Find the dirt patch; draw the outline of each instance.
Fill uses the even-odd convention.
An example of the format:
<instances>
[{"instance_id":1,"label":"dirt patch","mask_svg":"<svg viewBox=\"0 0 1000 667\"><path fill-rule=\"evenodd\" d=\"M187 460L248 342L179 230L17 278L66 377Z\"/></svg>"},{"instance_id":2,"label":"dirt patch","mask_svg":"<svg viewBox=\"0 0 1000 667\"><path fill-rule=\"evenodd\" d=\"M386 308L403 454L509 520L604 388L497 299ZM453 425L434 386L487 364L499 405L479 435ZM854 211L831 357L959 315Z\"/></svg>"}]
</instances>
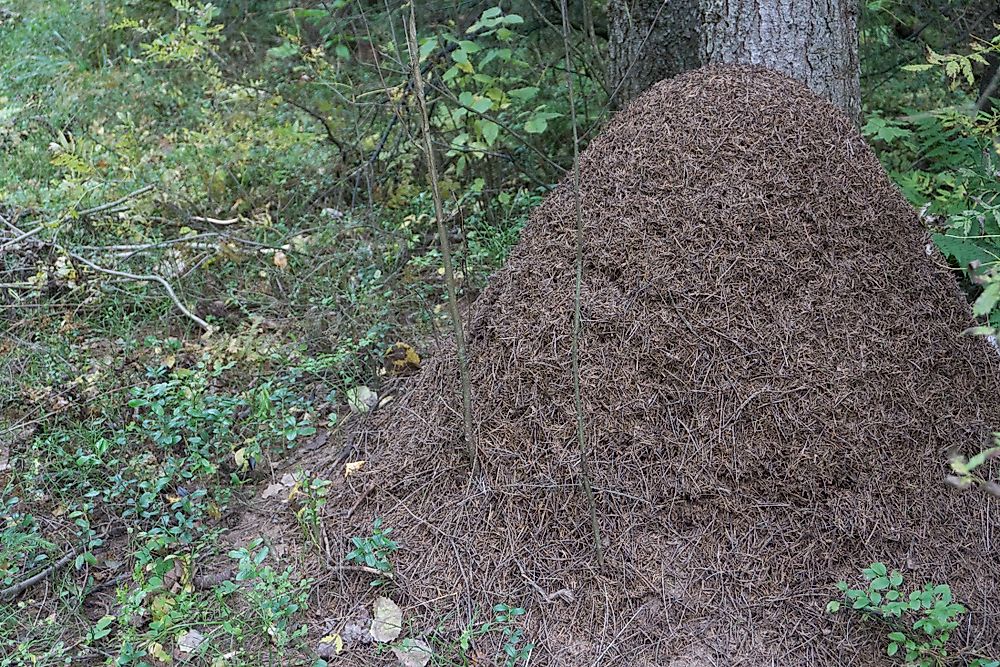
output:
<instances>
[{"instance_id":1,"label":"dirt patch","mask_svg":"<svg viewBox=\"0 0 1000 667\"><path fill-rule=\"evenodd\" d=\"M917 219L849 120L798 83L764 70L730 67L702 69L659 84L617 116L581 157L585 252L580 376L606 565L596 565L586 503L579 486L570 356L573 305L574 215L572 190L564 184L536 211L515 251L471 309L468 332L481 472L473 476L462 457L459 376L451 348L443 347L354 443L366 468L332 490L327 539L334 546L368 532L375 516L396 529L398 575L391 593L419 631L443 617L458 625L502 601L527 607L527 636L538 643L531 665L884 664L879 634L823 611L837 581L880 559L903 571L908 580L948 582L972 612L960 640L996 654L1000 567L988 548L998 513L983 494L950 492L942 484L949 447L978 451L1000 420L997 358L979 341L959 337L971 314L953 279L930 251ZM321 604L334 616L372 595L364 578L344 576L320 592Z\"/></svg>"}]
</instances>

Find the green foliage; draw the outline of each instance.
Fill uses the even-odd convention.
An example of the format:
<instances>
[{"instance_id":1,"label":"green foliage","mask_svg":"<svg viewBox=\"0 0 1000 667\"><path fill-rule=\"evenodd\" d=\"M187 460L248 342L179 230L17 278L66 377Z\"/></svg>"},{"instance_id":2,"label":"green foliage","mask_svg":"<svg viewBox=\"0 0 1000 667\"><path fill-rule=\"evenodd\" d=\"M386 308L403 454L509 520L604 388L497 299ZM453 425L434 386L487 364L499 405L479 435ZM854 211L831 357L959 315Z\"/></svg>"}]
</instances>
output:
<instances>
[{"instance_id":1,"label":"green foliage","mask_svg":"<svg viewBox=\"0 0 1000 667\"><path fill-rule=\"evenodd\" d=\"M843 600L831 600L827 606L827 613L837 613L843 609L843 602L851 610L860 614L864 620L882 623L892 629L887 634L886 655L902 657L906 664L918 667L935 667L946 664L955 652L948 643L966 611L965 607L953 601L950 587L943 584L927 584L908 593L903 587L904 577L896 570L889 571L885 563L875 562L862 572L865 582L859 587L852 587L845 581L838 582L836 587L843 595ZM997 667L997 660L976 659L968 663L973 667Z\"/></svg>"},{"instance_id":2,"label":"green foliage","mask_svg":"<svg viewBox=\"0 0 1000 667\"><path fill-rule=\"evenodd\" d=\"M959 452L954 452L950 458L949 464L953 474L946 477L946 482L951 486L958 489L965 489L975 486L994 496L1000 497L1000 484L989 479L983 472L988 462L1000 456L1000 434L994 434L994 446L983 450L968 458Z\"/></svg>"},{"instance_id":3,"label":"green foliage","mask_svg":"<svg viewBox=\"0 0 1000 667\"><path fill-rule=\"evenodd\" d=\"M297 500L299 507L295 515L301 529L307 540L317 549L321 549L321 510L326 504L326 498L331 482L303 472L303 476L293 488L291 495Z\"/></svg>"},{"instance_id":4,"label":"green foliage","mask_svg":"<svg viewBox=\"0 0 1000 667\"><path fill-rule=\"evenodd\" d=\"M515 667L520 664L527 665L530 661L531 654L535 646L533 642L525 642L523 629L516 627L517 622L526 614L526 609L501 603L493 607L493 619L481 622L472 622L465 626L454 644L437 646L437 652L442 655L454 655L458 664L466 664L472 654L474 646L484 638L498 633L500 637L501 663L505 667Z\"/></svg>"},{"instance_id":5,"label":"green foliage","mask_svg":"<svg viewBox=\"0 0 1000 667\"><path fill-rule=\"evenodd\" d=\"M310 584L309 580L294 577L294 570L289 567L279 572L264 563L270 550L258 539L247 547L229 552L229 556L238 562L238 571L233 581L224 582L216 589L219 597L224 598L242 591L259 628L268 636L279 650L301 639L309 631L306 625L296 626L295 620L300 611L306 608ZM231 629L222 626L232 634L244 634L248 629L235 627L230 620ZM250 586L248 590L237 583L246 581ZM248 631L258 631L252 627Z\"/></svg>"},{"instance_id":6,"label":"green foliage","mask_svg":"<svg viewBox=\"0 0 1000 667\"><path fill-rule=\"evenodd\" d=\"M885 166L912 203L919 208L937 246L955 268L966 274L974 301L974 314L982 319L983 325L969 329L967 334L994 334L1000 319L997 308L1000 297L997 266L1000 255L1000 184L996 177L1000 160L995 139L1000 122L1000 109L977 99L979 70L987 65L987 56L1000 54L1000 34L989 40L973 39L966 50L943 54L928 44L924 62L902 66L902 75L891 85L875 90L868 100L875 100L863 130L867 138L874 143ZM875 26L903 20L899 17L887 18L885 6L869 7Z\"/></svg>"},{"instance_id":7,"label":"green foliage","mask_svg":"<svg viewBox=\"0 0 1000 667\"><path fill-rule=\"evenodd\" d=\"M388 576L392 575L393 567L389 557L399 549L398 543L389 538L392 528L382 528L382 518L376 518L373 523L373 530L372 535L366 537L356 536L351 538L352 549L345 555L348 561L357 565L373 569ZM384 584L385 580L380 577L371 582L371 586L375 587Z\"/></svg>"}]
</instances>

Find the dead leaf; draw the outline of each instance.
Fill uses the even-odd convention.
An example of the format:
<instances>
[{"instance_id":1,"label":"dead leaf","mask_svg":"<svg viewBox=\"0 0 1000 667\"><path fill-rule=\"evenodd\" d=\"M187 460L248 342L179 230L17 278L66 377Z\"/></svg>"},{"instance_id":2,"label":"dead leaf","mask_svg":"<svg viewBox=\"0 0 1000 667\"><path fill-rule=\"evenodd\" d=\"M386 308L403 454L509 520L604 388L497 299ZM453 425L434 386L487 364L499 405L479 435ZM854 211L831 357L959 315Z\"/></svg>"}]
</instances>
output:
<instances>
[{"instance_id":1,"label":"dead leaf","mask_svg":"<svg viewBox=\"0 0 1000 667\"><path fill-rule=\"evenodd\" d=\"M233 451L233 456L236 464L239 470L245 470L249 466L249 462L245 447Z\"/></svg>"},{"instance_id":2,"label":"dead leaf","mask_svg":"<svg viewBox=\"0 0 1000 667\"><path fill-rule=\"evenodd\" d=\"M203 643L205 639L204 635L197 630L192 629L177 639L179 650L183 653L192 653L197 650L199 646Z\"/></svg>"},{"instance_id":3,"label":"dead leaf","mask_svg":"<svg viewBox=\"0 0 1000 667\"><path fill-rule=\"evenodd\" d=\"M162 663L168 664L173 662L173 659L169 653L167 653L162 644L158 642L152 642L147 647L147 651L150 656Z\"/></svg>"},{"instance_id":4,"label":"dead leaf","mask_svg":"<svg viewBox=\"0 0 1000 667\"><path fill-rule=\"evenodd\" d=\"M326 636L320 639L317 652L320 658L329 658L342 653L344 646L344 641L340 634L336 634Z\"/></svg>"},{"instance_id":5,"label":"dead leaf","mask_svg":"<svg viewBox=\"0 0 1000 667\"><path fill-rule=\"evenodd\" d=\"M350 476L360 471L365 464L367 460L358 460L360 461L349 462L345 464L345 478Z\"/></svg>"},{"instance_id":6,"label":"dead leaf","mask_svg":"<svg viewBox=\"0 0 1000 667\"><path fill-rule=\"evenodd\" d=\"M378 402L378 394L362 384L347 391L347 401L350 408L355 414L364 414L371 410Z\"/></svg>"},{"instance_id":7,"label":"dead leaf","mask_svg":"<svg viewBox=\"0 0 1000 667\"><path fill-rule=\"evenodd\" d=\"M279 250L274 253L273 258L273 262L275 266L282 270L286 270L288 263L287 257L283 251Z\"/></svg>"},{"instance_id":8,"label":"dead leaf","mask_svg":"<svg viewBox=\"0 0 1000 667\"><path fill-rule=\"evenodd\" d=\"M398 342L386 350L384 363L386 371L395 375L400 375L415 371L419 369L421 361L420 357L413 347L403 342Z\"/></svg>"},{"instance_id":9,"label":"dead leaf","mask_svg":"<svg viewBox=\"0 0 1000 667\"><path fill-rule=\"evenodd\" d=\"M262 494L262 498L271 498L276 497L283 492L286 488L285 486L279 483L274 483L268 485L265 489Z\"/></svg>"},{"instance_id":10,"label":"dead leaf","mask_svg":"<svg viewBox=\"0 0 1000 667\"><path fill-rule=\"evenodd\" d=\"M398 605L387 597L378 597L375 601L373 607L373 617L371 625L370 634L376 641L384 643L393 641L399 637L402 627L402 611Z\"/></svg>"},{"instance_id":11,"label":"dead leaf","mask_svg":"<svg viewBox=\"0 0 1000 667\"><path fill-rule=\"evenodd\" d=\"M425 667L429 662L432 656L432 651L428 644L421 640L407 638L402 641L398 647L391 648L393 653L402 667Z\"/></svg>"}]
</instances>

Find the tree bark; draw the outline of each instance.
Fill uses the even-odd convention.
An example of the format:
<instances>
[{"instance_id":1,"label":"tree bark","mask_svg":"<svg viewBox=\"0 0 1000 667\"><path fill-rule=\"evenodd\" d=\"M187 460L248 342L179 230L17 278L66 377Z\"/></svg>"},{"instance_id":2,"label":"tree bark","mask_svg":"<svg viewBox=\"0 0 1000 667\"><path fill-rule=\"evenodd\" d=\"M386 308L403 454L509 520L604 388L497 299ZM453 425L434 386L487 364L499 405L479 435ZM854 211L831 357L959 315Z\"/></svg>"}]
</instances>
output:
<instances>
[{"instance_id":1,"label":"tree bark","mask_svg":"<svg viewBox=\"0 0 1000 667\"><path fill-rule=\"evenodd\" d=\"M859 11L857 0L609 0L609 89L617 92L612 104L619 106L659 80L702 65L729 63L756 64L785 73L806 83L814 92L829 99L856 121L860 120L860 94L857 23Z\"/></svg>"},{"instance_id":2,"label":"tree bark","mask_svg":"<svg viewBox=\"0 0 1000 667\"><path fill-rule=\"evenodd\" d=\"M608 5L608 84L613 96L613 105L617 107L634 98L655 82L698 67L702 64L700 45L701 37L700 0L609 0Z\"/></svg>"}]
</instances>

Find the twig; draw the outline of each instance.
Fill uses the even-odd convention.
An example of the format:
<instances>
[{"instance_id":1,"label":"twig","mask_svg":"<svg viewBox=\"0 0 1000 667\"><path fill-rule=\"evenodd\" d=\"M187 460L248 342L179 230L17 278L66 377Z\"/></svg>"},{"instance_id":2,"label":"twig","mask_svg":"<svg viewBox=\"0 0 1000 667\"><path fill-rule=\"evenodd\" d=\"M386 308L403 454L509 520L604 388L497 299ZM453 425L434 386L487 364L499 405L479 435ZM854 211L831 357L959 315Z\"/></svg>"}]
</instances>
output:
<instances>
[{"instance_id":1,"label":"twig","mask_svg":"<svg viewBox=\"0 0 1000 667\"><path fill-rule=\"evenodd\" d=\"M386 572L367 566L343 565L335 565L331 563L328 563L331 571L336 572L361 572L376 575L388 579L395 579L394 573Z\"/></svg>"},{"instance_id":2,"label":"twig","mask_svg":"<svg viewBox=\"0 0 1000 667\"><path fill-rule=\"evenodd\" d=\"M86 549L86 545L82 543L68 552L56 562L35 575L17 584L11 586L0 591L0 599L11 599L17 596L29 588L46 579L67 565L83 551Z\"/></svg>"},{"instance_id":3,"label":"twig","mask_svg":"<svg viewBox=\"0 0 1000 667\"><path fill-rule=\"evenodd\" d=\"M0 248L2 250L12 246L36 234L44 228L44 225L39 225L28 231L20 233L19 235L4 243Z\"/></svg>"},{"instance_id":4,"label":"twig","mask_svg":"<svg viewBox=\"0 0 1000 667\"><path fill-rule=\"evenodd\" d=\"M236 224L241 221L240 217L229 219L218 219L209 217L195 216L191 216L189 219L196 222L204 222L220 226L224 226Z\"/></svg>"},{"instance_id":5,"label":"twig","mask_svg":"<svg viewBox=\"0 0 1000 667\"><path fill-rule=\"evenodd\" d=\"M473 428L471 393L471 383L462 324L456 293L455 280L447 231L445 227L442 200L436 170L427 109L420 66L416 35L414 2L410 2L410 20L407 29L407 40L409 49L415 93L420 112L425 153L432 190L439 238L442 252L449 304L456 344L462 387L465 438L471 466L475 469L477 460L477 451Z\"/></svg>"},{"instance_id":6,"label":"twig","mask_svg":"<svg viewBox=\"0 0 1000 667\"><path fill-rule=\"evenodd\" d=\"M583 262L583 219L580 189L579 140L576 121L573 78L571 73L569 27L567 0L561 0L561 7L566 64L566 72L571 122L573 133L573 152L574 156L572 180L574 193L574 204L576 219L576 266L574 304L574 322L572 342L572 366L574 397L577 425L577 436L580 458L582 485L588 504L598 563L602 565L604 560L602 538L596 512L596 503L592 488L585 431L585 425L581 394L579 352L581 325L581 297Z\"/></svg>"},{"instance_id":7,"label":"twig","mask_svg":"<svg viewBox=\"0 0 1000 667\"><path fill-rule=\"evenodd\" d=\"M162 277L150 274L134 274L103 267L77 254L66 251L67 255L76 260L81 262L96 271L137 281L154 282L160 284L178 309L186 316L207 332L211 331L212 327L204 320L188 309L180 300L169 283Z\"/></svg>"},{"instance_id":8,"label":"twig","mask_svg":"<svg viewBox=\"0 0 1000 667\"><path fill-rule=\"evenodd\" d=\"M348 511L345 518L350 518L375 487L375 483L373 482L366 487L358 497L356 501Z\"/></svg>"},{"instance_id":9,"label":"twig","mask_svg":"<svg viewBox=\"0 0 1000 667\"><path fill-rule=\"evenodd\" d=\"M81 211L77 213L77 217L82 218L90 216L99 213L107 211L116 207L129 200L142 195L154 189L154 185L150 184L138 189L114 201L110 202Z\"/></svg>"}]
</instances>

